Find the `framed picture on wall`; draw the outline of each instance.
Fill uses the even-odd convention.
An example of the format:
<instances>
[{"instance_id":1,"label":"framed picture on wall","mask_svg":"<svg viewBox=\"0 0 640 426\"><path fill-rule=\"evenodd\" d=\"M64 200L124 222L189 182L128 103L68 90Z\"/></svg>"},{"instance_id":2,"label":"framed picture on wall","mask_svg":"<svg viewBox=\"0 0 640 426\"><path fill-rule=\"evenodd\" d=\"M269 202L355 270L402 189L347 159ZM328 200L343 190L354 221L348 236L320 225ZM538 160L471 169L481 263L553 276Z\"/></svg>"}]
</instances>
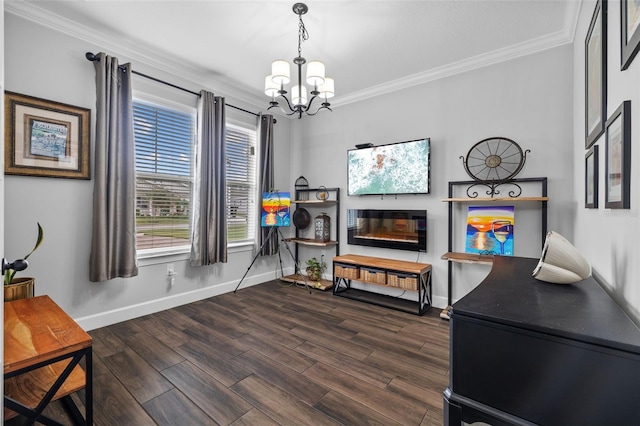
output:
<instances>
[{"instance_id":1,"label":"framed picture on wall","mask_svg":"<svg viewBox=\"0 0 640 426\"><path fill-rule=\"evenodd\" d=\"M606 13L607 1L599 0L596 5L585 41L585 148L589 149L603 133L606 119L606 96L607 74L606 70L607 54L607 26Z\"/></svg>"},{"instance_id":2,"label":"framed picture on wall","mask_svg":"<svg viewBox=\"0 0 640 426\"><path fill-rule=\"evenodd\" d=\"M585 156L585 208L598 208L598 146L594 144Z\"/></svg>"},{"instance_id":3,"label":"framed picture on wall","mask_svg":"<svg viewBox=\"0 0 640 426\"><path fill-rule=\"evenodd\" d=\"M640 49L640 3L636 0L621 0L621 70L627 69Z\"/></svg>"},{"instance_id":4,"label":"framed picture on wall","mask_svg":"<svg viewBox=\"0 0 640 426\"><path fill-rule=\"evenodd\" d=\"M605 171L605 208L618 209L630 209L630 201L631 133L631 101L624 101L606 122L606 148Z\"/></svg>"},{"instance_id":5,"label":"framed picture on wall","mask_svg":"<svg viewBox=\"0 0 640 426\"><path fill-rule=\"evenodd\" d=\"M90 179L89 160L90 110L88 109L29 96L5 91L5 174L17 175L85 179Z\"/></svg>"}]
</instances>

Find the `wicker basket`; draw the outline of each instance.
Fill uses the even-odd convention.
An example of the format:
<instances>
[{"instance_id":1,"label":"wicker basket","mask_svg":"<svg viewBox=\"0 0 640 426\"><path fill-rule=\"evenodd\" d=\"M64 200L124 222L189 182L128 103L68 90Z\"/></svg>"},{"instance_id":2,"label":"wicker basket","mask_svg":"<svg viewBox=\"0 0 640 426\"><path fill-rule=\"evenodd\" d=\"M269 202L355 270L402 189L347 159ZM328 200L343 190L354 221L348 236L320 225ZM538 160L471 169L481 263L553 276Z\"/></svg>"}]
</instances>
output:
<instances>
[{"instance_id":1,"label":"wicker basket","mask_svg":"<svg viewBox=\"0 0 640 426\"><path fill-rule=\"evenodd\" d=\"M358 280L360 277L360 268L357 266L348 265L334 264L334 275L337 277L349 279L354 280Z\"/></svg>"},{"instance_id":2,"label":"wicker basket","mask_svg":"<svg viewBox=\"0 0 640 426\"><path fill-rule=\"evenodd\" d=\"M418 281L416 275L411 275L389 272L387 276L387 285L404 289L414 291L418 290Z\"/></svg>"},{"instance_id":3,"label":"wicker basket","mask_svg":"<svg viewBox=\"0 0 640 426\"><path fill-rule=\"evenodd\" d=\"M378 284L386 284L386 272L383 270L362 267L361 272L362 280L368 282Z\"/></svg>"}]
</instances>

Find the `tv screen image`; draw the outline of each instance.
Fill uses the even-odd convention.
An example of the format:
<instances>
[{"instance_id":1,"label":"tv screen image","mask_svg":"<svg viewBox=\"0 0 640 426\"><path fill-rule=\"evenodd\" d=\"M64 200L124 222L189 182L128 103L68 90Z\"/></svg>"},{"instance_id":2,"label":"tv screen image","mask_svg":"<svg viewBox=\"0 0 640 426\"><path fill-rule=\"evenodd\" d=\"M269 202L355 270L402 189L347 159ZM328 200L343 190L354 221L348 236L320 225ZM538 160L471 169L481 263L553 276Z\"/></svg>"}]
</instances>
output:
<instances>
[{"instance_id":1,"label":"tv screen image","mask_svg":"<svg viewBox=\"0 0 640 426\"><path fill-rule=\"evenodd\" d=\"M348 150L348 195L383 195L406 194L426 194L430 192L430 138L357 149Z\"/></svg>"}]
</instances>

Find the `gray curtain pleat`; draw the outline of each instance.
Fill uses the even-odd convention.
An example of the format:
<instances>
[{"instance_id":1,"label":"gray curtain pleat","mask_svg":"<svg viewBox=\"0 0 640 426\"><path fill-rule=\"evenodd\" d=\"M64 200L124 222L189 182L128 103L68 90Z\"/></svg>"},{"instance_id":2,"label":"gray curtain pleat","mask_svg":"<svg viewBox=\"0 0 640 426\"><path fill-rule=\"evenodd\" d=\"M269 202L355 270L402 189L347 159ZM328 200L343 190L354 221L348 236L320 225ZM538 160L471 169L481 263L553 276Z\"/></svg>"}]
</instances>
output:
<instances>
[{"instance_id":1,"label":"gray curtain pleat","mask_svg":"<svg viewBox=\"0 0 640 426\"><path fill-rule=\"evenodd\" d=\"M260 198L264 192L271 192L274 188L274 167L273 116L268 114L259 114L258 119L259 138L258 139L260 153L259 176L259 180ZM277 233L272 233L268 242L264 242L269 236L269 227L261 227L259 233L259 246L264 245L260 253L261 256L268 256L278 253L279 247ZM259 214L257 220L261 220ZM262 204L260 199L259 205Z\"/></svg>"},{"instance_id":2,"label":"gray curtain pleat","mask_svg":"<svg viewBox=\"0 0 640 426\"><path fill-rule=\"evenodd\" d=\"M227 262L226 167L226 130L225 101L224 97L216 97L213 93L202 90L198 102L198 141L196 151L196 177L194 185L191 239L192 239L190 262L191 266L200 266Z\"/></svg>"},{"instance_id":3,"label":"gray curtain pleat","mask_svg":"<svg viewBox=\"0 0 640 426\"><path fill-rule=\"evenodd\" d=\"M136 260L135 193L135 161L131 75L131 64L119 66L117 58L99 52L99 61L93 61L96 72L96 116L94 182L92 240L90 259L90 281L97 282L104 281L118 277L131 277L139 274Z\"/></svg>"}]
</instances>

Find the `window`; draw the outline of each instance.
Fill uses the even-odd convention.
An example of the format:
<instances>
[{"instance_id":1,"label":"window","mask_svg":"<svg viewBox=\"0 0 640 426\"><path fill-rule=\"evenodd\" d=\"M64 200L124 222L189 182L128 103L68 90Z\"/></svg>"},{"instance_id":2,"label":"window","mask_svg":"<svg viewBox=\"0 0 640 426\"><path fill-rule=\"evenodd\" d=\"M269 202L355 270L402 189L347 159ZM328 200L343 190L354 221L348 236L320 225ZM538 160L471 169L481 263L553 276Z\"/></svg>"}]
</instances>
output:
<instances>
[{"instance_id":1,"label":"window","mask_svg":"<svg viewBox=\"0 0 640 426\"><path fill-rule=\"evenodd\" d=\"M195 137L195 111L186 107L181 110L162 106L137 100L133 100L136 174L136 247L139 252L151 251L158 252L172 251L178 248L185 249L190 246L190 214L193 180L192 154Z\"/></svg>"},{"instance_id":2,"label":"window","mask_svg":"<svg viewBox=\"0 0 640 426\"><path fill-rule=\"evenodd\" d=\"M255 238L256 206L255 202L256 192L256 130L227 123L226 133L227 171L227 215L228 245L253 244Z\"/></svg>"}]
</instances>

